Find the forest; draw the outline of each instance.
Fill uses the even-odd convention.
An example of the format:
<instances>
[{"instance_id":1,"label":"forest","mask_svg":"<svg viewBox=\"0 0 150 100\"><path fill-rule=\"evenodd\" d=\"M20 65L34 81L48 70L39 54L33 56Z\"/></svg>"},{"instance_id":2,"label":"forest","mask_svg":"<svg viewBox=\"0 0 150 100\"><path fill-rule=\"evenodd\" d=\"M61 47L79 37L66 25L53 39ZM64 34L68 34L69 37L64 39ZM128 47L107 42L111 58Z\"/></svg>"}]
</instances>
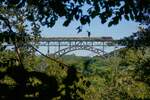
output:
<instances>
[{"instance_id":1,"label":"forest","mask_svg":"<svg viewBox=\"0 0 150 100\"><path fill-rule=\"evenodd\" d=\"M149 100L150 98L150 28L149 24L150 18L150 0L1 0L0 3L0 100ZM99 56L89 57L85 57L73 55L65 55L60 59L56 59L48 55L38 55L36 54L38 46L34 48L34 45L38 44L41 37L41 27L46 25L49 29L54 26L58 19L64 17L64 22L62 25L67 27L74 20L81 22L81 26L77 27L78 32L82 31L82 26L89 24L95 17L99 17L102 24L107 23L109 27L119 24L122 19L133 21L140 23L144 27L139 27L138 31L129 36L117 41L118 44L126 46L125 47L112 52L105 59ZM13 45L13 49L8 49L7 45ZM90 7L86 9L83 8L85 5ZM82 13L84 9L87 13Z\"/></svg>"}]
</instances>

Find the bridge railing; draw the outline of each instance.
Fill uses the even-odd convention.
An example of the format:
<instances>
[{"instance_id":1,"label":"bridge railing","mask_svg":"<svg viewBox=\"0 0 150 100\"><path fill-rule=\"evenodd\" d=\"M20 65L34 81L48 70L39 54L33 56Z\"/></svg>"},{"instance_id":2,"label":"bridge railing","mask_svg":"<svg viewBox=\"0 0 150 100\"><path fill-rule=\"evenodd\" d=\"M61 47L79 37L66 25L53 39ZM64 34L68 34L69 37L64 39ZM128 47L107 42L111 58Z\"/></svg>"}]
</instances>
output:
<instances>
[{"instance_id":1,"label":"bridge railing","mask_svg":"<svg viewBox=\"0 0 150 100\"><path fill-rule=\"evenodd\" d=\"M106 42L113 41L113 38L111 37L43 37L39 40L42 42L47 42L54 41L52 42L57 41L98 41L104 42L108 41Z\"/></svg>"}]
</instances>

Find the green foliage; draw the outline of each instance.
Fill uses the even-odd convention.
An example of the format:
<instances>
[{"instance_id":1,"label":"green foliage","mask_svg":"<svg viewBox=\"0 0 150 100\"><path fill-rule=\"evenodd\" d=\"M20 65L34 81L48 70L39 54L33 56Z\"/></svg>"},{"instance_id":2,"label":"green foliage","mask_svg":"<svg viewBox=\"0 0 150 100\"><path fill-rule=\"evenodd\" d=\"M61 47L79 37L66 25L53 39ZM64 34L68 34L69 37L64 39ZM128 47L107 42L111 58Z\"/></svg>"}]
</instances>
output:
<instances>
[{"instance_id":1,"label":"green foliage","mask_svg":"<svg viewBox=\"0 0 150 100\"><path fill-rule=\"evenodd\" d=\"M38 57L34 55L26 56L25 55L24 60L22 60L24 66L20 65L17 64L17 59L14 59L15 53L14 51L3 51L5 52L0 52L0 79L0 99L4 100L17 99L32 99L30 100L41 99L48 100L55 99L74 100L74 99L78 100L79 98L80 100L84 97L81 95L85 93L85 88L89 87L90 86L86 84L89 82L82 77L80 80L80 78L82 75L76 71L76 69L72 66L66 69L62 69L58 64L52 62L47 59L42 57Z\"/></svg>"},{"instance_id":2,"label":"green foliage","mask_svg":"<svg viewBox=\"0 0 150 100\"><path fill-rule=\"evenodd\" d=\"M116 99L120 100L129 99L150 99L150 62L149 45L149 26L145 29L139 29L141 30L122 42L130 48L123 49L117 52L119 55L105 59L98 57L89 58L91 57L85 57L67 56L63 58L64 62L65 62L71 66L65 66L52 62L47 59L40 56L35 56L35 50L27 46L32 41L33 45L37 44L40 37L40 27L41 25L49 27L53 27L58 19L62 16L65 20L63 25L68 26L73 20L80 21L81 26L77 27L79 33L82 29L82 25L90 24L91 20L96 17L100 18L102 24L108 22L108 26L117 25L121 21L123 16L127 20L132 20L143 23L149 25L149 7L150 3L149 0L35 0L1 0L0 3L0 100L23 100L27 99L34 100L42 100L40 99L49 100L53 99L72 100L83 100L81 99L90 100L96 100L103 99L109 100ZM14 45L14 51L6 50L6 47L2 45L4 43L10 44Z\"/></svg>"},{"instance_id":3,"label":"green foliage","mask_svg":"<svg viewBox=\"0 0 150 100\"><path fill-rule=\"evenodd\" d=\"M0 14L0 18L1 22L5 22L8 21L6 25L5 26L10 28L12 26L8 25L11 24L10 17L8 19L7 18L4 12L6 11L10 12L14 10L15 12L11 13L11 15L15 15L16 12L19 15L23 14L24 19L32 23L40 23L40 25L45 25L48 27L53 27L57 21L60 17L63 17L65 21L64 20L63 26L68 26L73 20L80 21L81 25L90 24L93 18L98 17L100 18L102 24L106 23L108 20L108 26L116 25L117 24L118 24L120 20L121 22L123 15L126 20L131 20L129 19L139 22L145 22L149 23L149 7L150 3L149 0L129 0L131 1L123 0L99 0L101 1L95 0L46 0L39 1L29 0L5 0L4 0L0 2L1 7ZM21 29L18 30L24 32L24 26L22 23L18 23L17 27Z\"/></svg>"},{"instance_id":4,"label":"green foliage","mask_svg":"<svg viewBox=\"0 0 150 100\"><path fill-rule=\"evenodd\" d=\"M11 60L15 57L15 52L11 51L5 51L1 52L0 60L1 62L0 72L1 76L0 82L1 86L2 86L0 90L1 98L4 97L6 98L3 100L10 99L6 96L10 95L9 97L17 99L19 98L24 99L22 98L29 99L44 98L45 100L52 99L70 99L68 100L81 99L88 100L92 99L96 100L103 99L109 100L110 99L120 99L118 100L127 99L149 99L150 89L150 85L149 81L150 77L149 70L149 59L150 55L149 52L149 48L145 49L145 53L139 49L131 49L127 48L119 51L118 55L104 59L96 56L94 57L80 57L73 55L67 55L63 57L63 61L71 65L74 64L70 68L66 69L59 66L59 64L53 62L48 59L41 56L30 55L25 57L23 61L24 67L16 66L17 59ZM14 93L15 93L21 97L16 96ZM23 91L19 93L17 91ZM16 84L20 84L19 86ZM12 91L14 92L12 95Z\"/></svg>"},{"instance_id":5,"label":"green foliage","mask_svg":"<svg viewBox=\"0 0 150 100\"><path fill-rule=\"evenodd\" d=\"M119 44L124 45L125 45L130 48L132 47L136 48L143 47L141 48L145 47L144 48L148 46L150 46L150 27L148 26L145 28L139 27L139 29L136 33L132 33L134 34L128 37L125 37L125 38L118 41Z\"/></svg>"},{"instance_id":6,"label":"green foliage","mask_svg":"<svg viewBox=\"0 0 150 100\"><path fill-rule=\"evenodd\" d=\"M134 49L124 48L118 52L116 56L108 58L104 60L98 57L88 58L90 57L78 57L71 55L63 57L64 61L65 62L69 62L69 63L73 62L77 67L79 71L89 80L91 84L88 90L89 91L85 93L84 98L85 99L90 100L88 99L93 99L97 100L102 99L107 100L112 99L116 100L116 99L120 100L129 99L148 99L150 98L149 93L150 95L149 77L150 79L149 70L149 48L145 49L144 48L145 52L143 56L143 50L139 49ZM78 67L80 67L82 68L78 68ZM83 65L81 66L78 65Z\"/></svg>"}]
</instances>

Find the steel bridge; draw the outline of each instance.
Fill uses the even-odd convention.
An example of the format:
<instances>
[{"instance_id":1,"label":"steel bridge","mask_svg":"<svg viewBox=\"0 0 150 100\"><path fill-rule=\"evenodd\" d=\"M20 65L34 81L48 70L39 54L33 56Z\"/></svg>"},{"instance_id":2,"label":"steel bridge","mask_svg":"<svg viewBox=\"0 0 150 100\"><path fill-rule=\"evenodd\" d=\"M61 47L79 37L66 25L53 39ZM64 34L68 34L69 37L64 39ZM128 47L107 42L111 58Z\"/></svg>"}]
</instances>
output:
<instances>
[{"instance_id":1,"label":"steel bridge","mask_svg":"<svg viewBox=\"0 0 150 100\"><path fill-rule=\"evenodd\" d=\"M47 54L50 55L50 51L52 46L58 47L58 49L55 53L51 54L55 56L62 56L67 53L72 51L79 50L87 50L95 53L100 56L104 56L102 55L106 54L105 47L108 46L114 46L114 41L112 37L43 37L40 39L40 43L39 46L46 46L47 48ZM64 47L66 48L61 48ZM102 48L99 48L100 47Z\"/></svg>"}]
</instances>

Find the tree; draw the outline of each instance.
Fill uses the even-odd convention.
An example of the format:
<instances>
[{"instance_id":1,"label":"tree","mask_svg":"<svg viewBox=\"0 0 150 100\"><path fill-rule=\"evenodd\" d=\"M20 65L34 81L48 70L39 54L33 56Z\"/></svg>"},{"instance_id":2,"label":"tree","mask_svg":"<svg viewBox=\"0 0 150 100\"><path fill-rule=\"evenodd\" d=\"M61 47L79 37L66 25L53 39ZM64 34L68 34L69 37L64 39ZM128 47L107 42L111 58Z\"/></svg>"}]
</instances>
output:
<instances>
[{"instance_id":1,"label":"tree","mask_svg":"<svg viewBox=\"0 0 150 100\"><path fill-rule=\"evenodd\" d=\"M73 20L80 21L81 25L90 24L91 20L96 17L100 18L102 25L108 21L108 26L117 25L123 17L127 20L131 20L139 22L149 21L149 12L150 0L0 0L0 44L5 42L13 44L15 48L17 59L8 59L0 58L5 61L0 63L0 68L5 68L0 71L0 98L4 100L11 99L43 99L48 100L61 95L63 99L75 99L73 98L82 99L75 92L83 89L76 87L74 83L78 81L76 69L72 68L73 67L68 68L67 75L63 80L63 84L65 85L64 91L68 94L62 95L59 93L60 91L58 87L58 83L55 76L49 76L44 73L33 71L27 71L22 62L21 47L25 48L24 47L31 39L32 35L39 36L35 33L39 33L40 26L53 27L58 19L59 18L63 17L65 20L63 24L64 26L68 26ZM10 84L6 84L3 80L5 80L5 76L8 76L14 83ZM34 77L41 82L33 85L32 80ZM34 31L32 32L26 30L30 27ZM20 63L17 65L15 64L16 60ZM78 27L79 31L82 27ZM0 49L4 49L1 45ZM72 90L72 86L74 87Z\"/></svg>"},{"instance_id":2,"label":"tree","mask_svg":"<svg viewBox=\"0 0 150 100\"><path fill-rule=\"evenodd\" d=\"M90 24L91 20L95 18L95 17L99 17L101 21L102 25L103 24L109 21L108 26L116 25L121 21L123 17L127 20L131 20L139 22L146 22L148 25L150 19L149 15L150 7L149 9L150 4L150 0L35 0L1 0L0 3L0 27L4 29L0 29L0 34L3 39L0 39L0 41L6 40L10 40L10 39L4 37L11 37L13 41L13 39L14 35L19 34L23 36L24 34L24 36L30 32L26 30L29 29L27 28L36 26L37 27L41 26L53 27L58 19L62 17L65 19L63 24L64 26L68 26L71 21L75 20L80 22L82 24L81 25ZM80 32L82 28L80 25L78 28L77 26L78 31ZM31 25L27 24L27 22L32 24Z\"/></svg>"},{"instance_id":3,"label":"tree","mask_svg":"<svg viewBox=\"0 0 150 100\"><path fill-rule=\"evenodd\" d=\"M120 20L124 17L127 20L133 20L139 22L149 19L149 11L150 1L148 0L35 0L1 0L0 4L2 7L6 7L12 9L18 10L18 9L23 11L25 13L25 17L30 21L33 22L37 21L41 23L43 25L47 25L48 27L52 27L56 24L55 23L59 17L64 17L65 19L64 23L63 24L64 26L68 26L71 21L75 20L80 21L80 22L82 25L89 24L92 19L98 16L101 20L101 23L105 23L105 22L109 21L108 27L109 26L118 24ZM89 6L87 7L84 6ZM83 12L85 11L86 13Z\"/></svg>"},{"instance_id":4,"label":"tree","mask_svg":"<svg viewBox=\"0 0 150 100\"><path fill-rule=\"evenodd\" d=\"M150 1L148 0L35 0L1 0L0 3L0 26L1 28L0 33L1 37L0 41L3 42L10 42L10 40L14 40L12 42L17 39L18 42L19 38L22 42L22 40L26 40L24 36L29 35L30 32L26 30L30 27L33 29L35 27L38 29L40 29L41 24L42 26L53 27L58 19L58 18L62 17L65 19L63 24L64 26L68 26L71 21L75 20L80 22L82 24L81 25L90 24L91 20L95 18L95 17L99 17L101 21L102 25L103 24L109 21L108 26L116 25L121 21L123 17L127 20L131 20L139 22L146 22L148 25L150 19L149 15L149 11ZM78 27L77 28L79 33L81 31L82 27L80 26ZM21 37L16 38L18 37L16 36L21 35ZM27 22L32 24L31 25L27 24Z\"/></svg>"},{"instance_id":5,"label":"tree","mask_svg":"<svg viewBox=\"0 0 150 100\"><path fill-rule=\"evenodd\" d=\"M145 28L139 27L139 30L131 35L132 36L126 37L118 41L119 44L124 45L130 48L132 47L137 48L142 48L140 47L145 48L150 46L150 27L149 26Z\"/></svg>"}]
</instances>

